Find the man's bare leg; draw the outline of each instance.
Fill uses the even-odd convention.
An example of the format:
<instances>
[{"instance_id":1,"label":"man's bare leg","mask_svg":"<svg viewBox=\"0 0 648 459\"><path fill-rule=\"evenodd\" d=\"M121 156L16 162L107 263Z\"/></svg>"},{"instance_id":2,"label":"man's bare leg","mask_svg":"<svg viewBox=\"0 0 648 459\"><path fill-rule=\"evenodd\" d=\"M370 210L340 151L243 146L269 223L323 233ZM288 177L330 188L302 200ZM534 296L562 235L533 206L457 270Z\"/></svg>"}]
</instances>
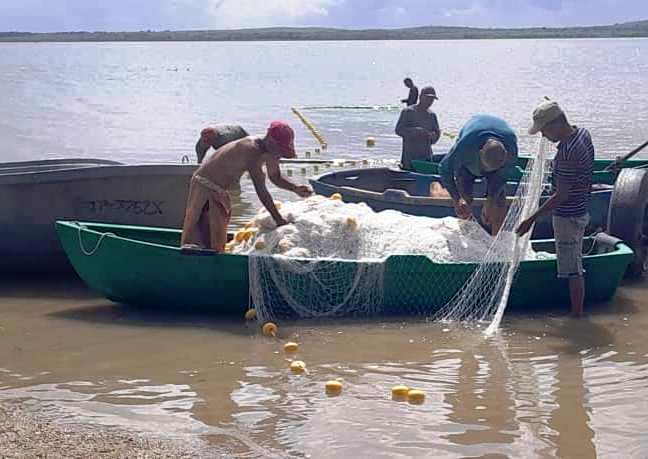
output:
<instances>
[{"instance_id":1,"label":"man's bare leg","mask_svg":"<svg viewBox=\"0 0 648 459\"><path fill-rule=\"evenodd\" d=\"M579 276L577 277L571 277L569 280L569 286L571 306L571 314L576 317L582 317L584 308L585 286L584 276Z\"/></svg>"},{"instance_id":2,"label":"man's bare leg","mask_svg":"<svg viewBox=\"0 0 648 459\"><path fill-rule=\"evenodd\" d=\"M212 202L209 209L209 237L210 245L208 247L219 252L224 252L225 245L227 241L227 229L230 218L229 214L221 205L217 205Z\"/></svg>"}]
</instances>

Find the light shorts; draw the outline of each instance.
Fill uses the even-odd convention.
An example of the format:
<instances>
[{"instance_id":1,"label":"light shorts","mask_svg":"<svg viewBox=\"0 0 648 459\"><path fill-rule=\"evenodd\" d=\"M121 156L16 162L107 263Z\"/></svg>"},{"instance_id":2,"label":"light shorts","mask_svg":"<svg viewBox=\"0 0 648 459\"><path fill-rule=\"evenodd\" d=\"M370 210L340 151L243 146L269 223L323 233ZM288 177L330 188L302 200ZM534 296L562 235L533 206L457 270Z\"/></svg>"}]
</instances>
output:
<instances>
[{"instance_id":1,"label":"light shorts","mask_svg":"<svg viewBox=\"0 0 648 459\"><path fill-rule=\"evenodd\" d=\"M557 266L558 278L566 278L581 277L584 271L582 264L582 254L583 240L586 228L590 220L589 214L576 217L567 217L553 216L553 225L556 244Z\"/></svg>"}]
</instances>

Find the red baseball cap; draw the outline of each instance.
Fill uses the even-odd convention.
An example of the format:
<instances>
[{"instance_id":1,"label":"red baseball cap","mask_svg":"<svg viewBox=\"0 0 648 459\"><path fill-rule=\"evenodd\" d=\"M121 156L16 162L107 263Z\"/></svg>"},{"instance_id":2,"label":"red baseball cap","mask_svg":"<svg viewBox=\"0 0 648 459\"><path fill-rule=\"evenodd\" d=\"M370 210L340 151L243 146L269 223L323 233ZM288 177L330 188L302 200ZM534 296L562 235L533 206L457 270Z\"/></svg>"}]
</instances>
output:
<instances>
[{"instance_id":1,"label":"red baseball cap","mask_svg":"<svg viewBox=\"0 0 648 459\"><path fill-rule=\"evenodd\" d=\"M212 145L215 141L218 135L216 131L213 127L207 127L202 130L200 136L201 140L206 143L210 145Z\"/></svg>"},{"instance_id":2,"label":"red baseball cap","mask_svg":"<svg viewBox=\"0 0 648 459\"><path fill-rule=\"evenodd\" d=\"M267 135L275 141L280 148L282 155L288 158L292 158L296 156L294 141L295 134L292 128L286 123L282 121L273 121L268 128Z\"/></svg>"}]
</instances>

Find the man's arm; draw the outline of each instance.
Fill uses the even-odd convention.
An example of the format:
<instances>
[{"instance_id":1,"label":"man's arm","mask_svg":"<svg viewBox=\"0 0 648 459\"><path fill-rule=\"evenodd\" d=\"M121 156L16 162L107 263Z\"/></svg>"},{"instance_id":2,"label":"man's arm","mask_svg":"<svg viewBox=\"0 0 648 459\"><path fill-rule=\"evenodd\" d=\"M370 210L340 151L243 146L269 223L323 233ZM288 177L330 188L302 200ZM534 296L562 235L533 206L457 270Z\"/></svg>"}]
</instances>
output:
<instances>
[{"instance_id":1,"label":"man's arm","mask_svg":"<svg viewBox=\"0 0 648 459\"><path fill-rule=\"evenodd\" d=\"M293 192L302 197L310 196L312 192L308 186L302 185L297 185L284 178L281 174L279 163L276 159L272 158L266 159L266 167L270 181L278 187L285 190Z\"/></svg>"},{"instance_id":2,"label":"man's arm","mask_svg":"<svg viewBox=\"0 0 648 459\"><path fill-rule=\"evenodd\" d=\"M431 132L431 138L430 136L431 144L434 144L433 145L437 143L440 137L440 129L438 120L437 116L434 112L432 115L433 119L433 128Z\"/></svg>"},{"instance_id":3,"label":"man's arm","mask_svg":"<svg viewBox=\"0 0 648 459\"><path fill-rule=\"evenodd\" d=\"M277 226L281 226L287 223L279 213L270 194L267 189L265 182L265 175L262 170L261 166L261 162L256 162L248 171L256 192L261 202L271 215L276 222Z\"/></svg>"},{"instance_id":4,"label":"man's arm","mask_svg":"<svg viewBox=\"0 0 648 459\"><path fill-rule=\"evenodd\" d=\"M456 142L447 154L446 154L439 167L439 171L442 183L454 201L457 202L461 197L456 182L455 173L456 175L456 169L455 164L458 144Z\"/></svg>"},{"instance_id":5,"label":"man's arm","mask_svg":"<svg viewBox=\"0 0 648 459\"><path fill-rule=\"evenodd\" d=\"M535 221L543 214L550 212L569 199L569 197L571 190L571 185L564 180L557 180L555 193L530 217L521 223L516 232L520 236L522 236L528 232Z\"/></svg>"}]
</instances>

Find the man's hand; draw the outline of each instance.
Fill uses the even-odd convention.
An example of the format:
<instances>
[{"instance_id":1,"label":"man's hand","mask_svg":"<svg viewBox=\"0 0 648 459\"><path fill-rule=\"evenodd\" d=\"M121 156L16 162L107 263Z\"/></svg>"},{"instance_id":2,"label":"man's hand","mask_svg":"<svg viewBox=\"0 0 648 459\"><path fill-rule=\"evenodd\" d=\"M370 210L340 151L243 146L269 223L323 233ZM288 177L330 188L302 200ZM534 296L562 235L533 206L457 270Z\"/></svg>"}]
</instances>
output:
<instances>
[{"instance_id":1,"label":"man's hand","mask_svg":"<svg viewBox=\"0 0 648 459\"><path fill-rule=\"evenodd\" d=\"M461 219L468 220L473 216L471 206L467 203L465 199L461 198L455 202L455 211L457 216Z\"/></svg>"},{"instance_id":2,"label":"man's hand","mask_svg":"<svg viewBox=\"0 0 648 459\"><path fill-rule=\"evenodd\" d=\"M288 224L290 223L286 220L280 215L276 218L275 217L275 222L277 226L277 228L281 226L283 226Z\"/></svg>"},{"instance_id":3,"label":"man's hand","mask_svg":"<svg viewBox=\"0 0 648 459\"><path fill-rule=\"evenodd\" d=\"M489 226L491 225L490 216L490 207L486 201L482 207L481 213L481 217L482 221L484 224Z\"/></svg>"},{"instance_id":4,"label":"man's hand","mask_svg":"<svg viewBox=\"0 0 648 459\"><path fill-rule=\"evenodd\" d=\"M519 225L519 226L516 231L517 235L521 237L525 235L531 228L534 223L535 219L533 218L529 218L525 220Z\"/></svg>"},{"instance_id":5,"label":"man's hand","mask_svg":"<svg viewBox=\"0 0 648 459\"><path fill-rule=\"evenodd\" d=\"M303 198L309 197L312 193L312 191L310 187L306 185L297 185L293 190L297 195Z\"/></svg>"}]
</instances>

